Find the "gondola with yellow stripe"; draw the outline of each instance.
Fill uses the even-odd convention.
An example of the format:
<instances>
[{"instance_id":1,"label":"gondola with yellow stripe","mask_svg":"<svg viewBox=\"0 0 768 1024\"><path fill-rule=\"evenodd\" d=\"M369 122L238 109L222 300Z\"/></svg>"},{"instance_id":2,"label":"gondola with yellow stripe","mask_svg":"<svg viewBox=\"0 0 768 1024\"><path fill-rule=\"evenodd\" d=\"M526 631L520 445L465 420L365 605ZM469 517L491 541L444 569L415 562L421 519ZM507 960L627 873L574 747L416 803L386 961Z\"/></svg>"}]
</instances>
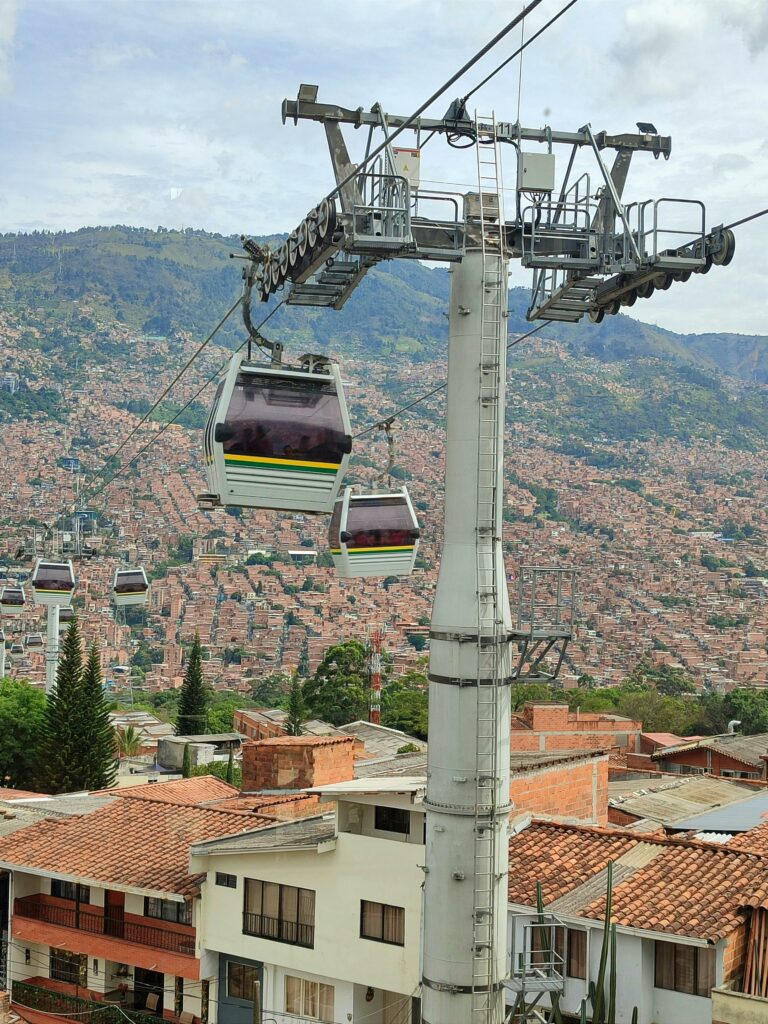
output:
<instances>
[{"instance_id":1,"label":"gondola with yellow stripe","mask_svg":"<svg viewBox=\"0 0 768 1024\"><path fill-rule=\"evenodd\" d=\"M338 365L325 357L309 355L300 358L298 367L257 364L240 355L233 356L226 377L219 386L205 432L205 460L210 493L199 497L205 507L224 505L314 513L331 513L345 473L351 449L351 429Z\"/></svg>"},{"instance_id":2,"label":"gondola with yellow stripe","mask_svg":"<svg viewBox=\"0 0 768 1024\"><path fill-rule=\"evenodd\" d=\"M35 604L43 606L51 606L70 607L75 587L75 577L71 561L59 562L38 559L32 577L32 597Z\"/></svg>"},{"instance_id":3,"label":"gondola with yellow stripe","mask_svg":"<svg viewBox=\"0 0 768 1024\"><path fill-rule=\"evenodd\" d=\"M417 554L420 533L417 519L406 488L395 492L356 494L347 486L336 502L329 529L329 544L334 565L342 578L408 575L413 571Z\"/></svg>"}]
</instances>

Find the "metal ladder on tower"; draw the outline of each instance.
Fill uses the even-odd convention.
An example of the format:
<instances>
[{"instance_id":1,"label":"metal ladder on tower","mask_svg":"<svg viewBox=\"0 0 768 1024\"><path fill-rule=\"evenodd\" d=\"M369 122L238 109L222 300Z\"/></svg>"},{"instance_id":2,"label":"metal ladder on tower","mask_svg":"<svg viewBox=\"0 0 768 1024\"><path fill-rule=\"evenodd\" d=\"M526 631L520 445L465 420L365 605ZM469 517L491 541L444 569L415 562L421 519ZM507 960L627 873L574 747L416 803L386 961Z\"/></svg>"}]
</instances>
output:
<instances>
[{"instance_id":1,"label":"metal ladder on tower","mask_svg":"<svg viewBox=\"0 0 768 1024\"><path fill-rule=\"evenodd\" d=\"M500 369L506 339L507 291L507 265L504 234L503 193L495 116L481 117L475 114L480 233L483 265L480 350L481 376L478 416L477 543L478 656L474 838L473 967L472 1024L495 1024L498 982L495 949L498 824L497 819L498 797L498 698L501 681L502 596L499 592L499 543L497 459L499 455Z\"/></svg>"}]
</instances>

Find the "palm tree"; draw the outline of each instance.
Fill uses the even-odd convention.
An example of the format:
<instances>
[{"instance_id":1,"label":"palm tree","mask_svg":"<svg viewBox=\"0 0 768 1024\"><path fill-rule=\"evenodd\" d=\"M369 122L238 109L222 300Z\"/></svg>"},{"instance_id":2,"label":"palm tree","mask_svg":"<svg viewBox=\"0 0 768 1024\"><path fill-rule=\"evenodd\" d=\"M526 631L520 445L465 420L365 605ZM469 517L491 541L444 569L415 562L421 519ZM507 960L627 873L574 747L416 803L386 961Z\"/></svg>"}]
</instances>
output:
<instances>
[{"instance_id":1,"label":"palm tree","mask_svg":"<svg viewBox=\"0 0 768 1024\"><path fill-rule=\"evenodd\" d=\"M133 757L139 754L142 746L142 738L140 734L132 725L128 725L125 729L116 731L116 739L118 751L120 757Z\"/></svg>"}]
</instances>

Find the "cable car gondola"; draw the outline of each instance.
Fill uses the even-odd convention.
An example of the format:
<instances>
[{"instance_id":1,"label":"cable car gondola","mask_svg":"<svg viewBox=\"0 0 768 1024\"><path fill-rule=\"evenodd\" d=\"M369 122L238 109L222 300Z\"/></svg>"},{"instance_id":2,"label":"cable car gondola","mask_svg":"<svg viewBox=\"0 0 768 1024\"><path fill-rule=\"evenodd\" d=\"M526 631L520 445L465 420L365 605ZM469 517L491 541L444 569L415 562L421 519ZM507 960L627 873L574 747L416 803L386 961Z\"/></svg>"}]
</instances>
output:
<instances>
[{"instance_id":1,"label":"cable car gondola","mask_svg":"<svg viewBox=\"0 0 768 1024\"><path fill-rule=\"evenodd\" d=\"M205 459L210 493L200 496L201 506L227 505L317 513L331 513L346 470L351 449L351 428L338 365L322 356L303 355L298 368L250 363L242 356L233 356L225 380L219 385L205 432Z\"/></svg>"},{"instance_id":2,"label":"cable car gondola","mask_svg":"<svg viewBox=\"0 0 768 1024\"><path fill-rule=\"evenodd\" d=\"M38 605L48 606L57 605L64 607L70 606L75 586L75 578L71 561L57 562L38 559L32 577L32 593L34 602Z\"/></svg>"},{"instance_id":3,"label":"cable car gondola","mask_svg":"<svg viewBox=\"0 0 768 1024\"><path fill-rule=\"evenodd\" d=\"M113 586L113 601L116 606L126 606L147 605L149 584L144 569L140 567L133 569L118 569L115 574Z\"/></svg>"},{"instance_id":4,"label":"cable car gondola","mask_svg":"<svg viewBox=\"0 0 768 1024\"><path fill-rule=\"evenodd\" d=\"M59 611L59 619L58 628L60 633L64 633L68 631L70 625L75 615L74 610L70 607L62 607Z\"/></svg>"},{"instance_id":5,"label":"cable car gondola","mask_svg":"<svg viewBox=\"0 0 768 1024\"><path fill-rule=\"evenodd\" d=\"M27 634L25 642L26 648L30 650L41 650L44 646L44 642L42 634L38 633Z\"/></svg>"},{"instance_id":6,"label":"cable car gondola","mask_svg":"<svg viewBox=\"0 0 768 1024\"><path fill-rule=\"evenodd\" d=\"M23 587L5 586L0 593L0 612L4 615L12 616L21 614L26 606L26 599Z\"/></svg>"},{"instance_id":7,"label":"cable car gondola","mask_svg":"<svg viewBox=\"0 0 768 1024\"><path fill-rule=\"evenodd\" d=\"M365 494L354 494L351 487L346 487L343 494L336 502L329 529L329 543L334 564L341 578L407 575L413 571L420 533L417 519L406 488L396 492Z\"/></svg>"},{"instance_id":8,"label":"cable car gondola","mask_svg":"<svg viewBox=\"0 0 768 1024\"><path fill-rule=\"evenodd\" d=\"M24 657L24 648L22 643L15 642L11 644L9 655L12 661L17 661Z\"/></svg>"}]
</instances>

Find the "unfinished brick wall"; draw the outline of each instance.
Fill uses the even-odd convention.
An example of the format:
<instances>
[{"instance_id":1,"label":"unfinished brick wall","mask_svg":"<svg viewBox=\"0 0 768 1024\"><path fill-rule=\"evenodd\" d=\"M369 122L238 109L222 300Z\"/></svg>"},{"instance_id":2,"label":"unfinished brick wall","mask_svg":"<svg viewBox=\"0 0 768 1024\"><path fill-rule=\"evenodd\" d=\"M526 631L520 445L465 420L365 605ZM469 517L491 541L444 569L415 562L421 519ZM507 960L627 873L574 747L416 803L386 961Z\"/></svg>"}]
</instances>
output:
<instances>
[{"instance_id":1,"label":"unfinished brick wall","mask_svg":"<svg viewBox=\"0 0 768 1024\"><path fill-rule=\"evenodd\" d=\"M642 726L641 722L629 721L616 721L599 713L570 711L568 705L552 702L527 702L519 716L512 716L512 750L521 751L593 750L617 747L631 751L635 749Z\"/></svg>"},{"instance_id":2,"label":"unfinished brick wall","mask_svg":"<svg viewBox=\"0 0 768 1024\"><path fill-rule=\"evenodd\" d=\"M729 936L728 941L723 953L723 981L727 982L742 977L745 967L745 959L747 946L749 926L745 924L740 927Z\"/></svg>"},{"instance_id":3,"label":"unfinished brick wall","mask_svg":"<svg viewBox=\"0 0 768 1024\"><path fill-rule=\"evenodd\" d=\"M551 766L513 773L511 778L510 795L516 810L528 810L535 813L571 818L598 824L606 824L608 820L608 758L592 758L585 760L559 762Z\"/></svg>"},{"instance_id":4,"label":"unfinished brick wall","mask_svg":"<svg viewBox=\"0 0 768 1024\"><path fill-rule=\"evenodd\" d=\"M355 741L353 737L333 737L285 736L260 741L244 746L242 764L243 777L242 788L244 792L259 792L263 790L302 789L352 780L354 776L354 753Z\"/></svg>"}]
</instances>

